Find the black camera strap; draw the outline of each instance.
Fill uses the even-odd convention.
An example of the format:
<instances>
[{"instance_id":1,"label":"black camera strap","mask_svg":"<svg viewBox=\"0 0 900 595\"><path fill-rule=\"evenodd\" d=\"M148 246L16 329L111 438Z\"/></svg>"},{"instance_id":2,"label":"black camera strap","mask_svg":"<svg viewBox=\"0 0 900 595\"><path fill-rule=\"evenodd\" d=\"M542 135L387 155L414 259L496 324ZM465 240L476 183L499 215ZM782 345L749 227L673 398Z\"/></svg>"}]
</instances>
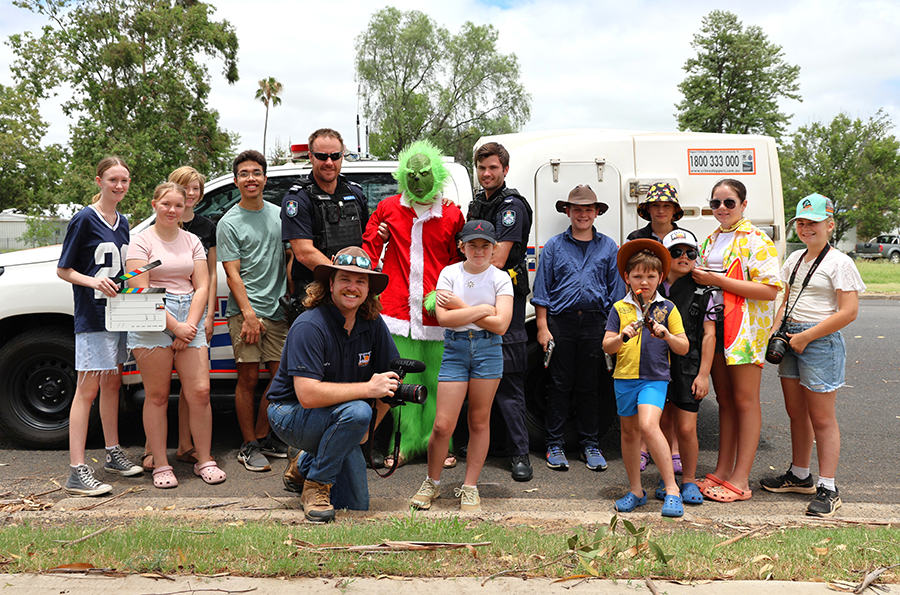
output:
<instances>
[{"instance_id":1,"label":"black camera strap","mask_svg":"<svg viewBox=\"0 0 900 595\"><path fill-rule=\"evenodd\" d=\"M825 256L830 250L831 246L826 243L824 247L813 263L809 270L793 303L782 319L782 326L790 316L798 302L803 291L809 283L813 275ZM807 248L798 260L789 279L788 290L792 287L800 266L804 261L808 250Z\"/></svg>"},{"instance_id":2,"label":"black camera strap","mask_svg":"<svg viewBox=\"0 0 900 595\"><path fill-rule=\"evenodd\" d=\"M366 455L369 463L377 475L382 478L387 478L391 476L399 466L399 459L401 436L400 429L400 418L402 406L398 407L397 421L392 458L393 462L389 470L383 475L372 463L372 451L374 447L374 436L377 417L377 409L373 400L372 411L369 427L369 438L368 443L369 447L369 451Z\"/></svg>"}]
</instances>

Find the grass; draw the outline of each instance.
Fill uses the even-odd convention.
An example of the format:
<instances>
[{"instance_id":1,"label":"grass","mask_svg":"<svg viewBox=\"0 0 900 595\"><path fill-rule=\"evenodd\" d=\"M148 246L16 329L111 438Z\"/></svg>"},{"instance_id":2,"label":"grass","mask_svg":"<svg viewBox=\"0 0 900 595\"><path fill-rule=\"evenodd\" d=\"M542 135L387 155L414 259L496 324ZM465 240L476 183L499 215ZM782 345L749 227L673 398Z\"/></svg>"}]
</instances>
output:
<instances>
[{"instance_id":1,"label":"grass","mask_svg":"<svg viewBox=\"0 0 900 595\"><path fill-rule=\"evenodd\" d=\"M855 263L863 280L867 286L867 293L900 293L900 265L895 265L883 260L871 260L857 259Z\"/></svg>"},{"instance_id":2,"label":"grass","mask_svg":"<svg viewBox=\"0 0 900 595\"><path fill-rule=\"evenodd\" d=\"M801 525L763 528L759 533L718 548L714 546L742 533L732 528L709 522L669 521L655 520L638 531L643 537L636 539L621 524L604 535L602 527L587 526L565 529L529 525L507 526L491 522L463 520L457 517L425 518L412 514L387 520L345 520L324 526L279 523L274 521L197 522L152 518L127 521L81 543L65 546L57 541L72 541L107 526L72 522L56 525L38 520L7 524L0 535L0 571L10 573L39 572L62 565L80 563L127 573L145 572L242 575L260 577L376 577L381 575L436 577L485 577L504 571L529 569L526 575L558 578L586 573L606 578L631 579L651 575L662 579L697 580L720 578L751 580L842 580L859 583L861 572L895 563L900 557L900 531L890 527ZM387 541L491 542L489 546L476 548L477 555L466 549L388 553L353 553L339 550L315 551L303 545L372 545ZM648 538L673 559L664 564L645 545ZM899 582L900 574L896 569L884 572L878 582ZM628 551L643 540L644 546Z\"/></svg>"}]
</instances>

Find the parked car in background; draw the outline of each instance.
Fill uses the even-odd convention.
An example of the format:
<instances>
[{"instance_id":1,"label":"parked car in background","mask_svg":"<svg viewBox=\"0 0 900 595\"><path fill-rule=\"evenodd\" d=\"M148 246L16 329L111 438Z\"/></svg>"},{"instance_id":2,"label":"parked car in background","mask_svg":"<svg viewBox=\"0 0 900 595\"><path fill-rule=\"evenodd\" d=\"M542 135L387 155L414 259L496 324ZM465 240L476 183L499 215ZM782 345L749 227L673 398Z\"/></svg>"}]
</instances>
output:
<instances>
[{"instance_id":1,"label":"parked car in background","mask_svg":"<svg viewBox=\"0 0 900 595\"><path fill-rule=\"evenodd\" d=\"M884 258L894 264L900 264L900 235L894 235L888 234L879 236L864 243L857 243L854 256L858 258L869 259L879 259Z\"/></svg>"}]
</instances>

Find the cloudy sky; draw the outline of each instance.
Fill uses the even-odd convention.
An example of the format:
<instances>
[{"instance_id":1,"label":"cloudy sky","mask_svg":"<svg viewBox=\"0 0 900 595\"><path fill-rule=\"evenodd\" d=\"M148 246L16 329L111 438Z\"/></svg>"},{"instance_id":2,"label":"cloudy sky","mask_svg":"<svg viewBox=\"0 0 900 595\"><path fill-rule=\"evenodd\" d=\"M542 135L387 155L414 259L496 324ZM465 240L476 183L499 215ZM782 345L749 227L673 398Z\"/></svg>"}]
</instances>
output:
<instances>
[{"instance_id":1,"label":"cloudy sky","mask_svg":"<svg viewBox=\"0 0 900 595\"><path fill-rule=\"evenodd\" d=\"M349 145L355 145L357 90L353 69L355 39L375 11L389 4L403 10L419 9L455 33L464 22L489 23L499 30L499 50L518 55L524 85L533 97L532 117L525 130L583 127L643 130L675 130L674 104L681 99L676 85L684 78L683 63L694 53L690 44L705 15L715 8L731 10L747 25L760 25L772 42L782 45L787 62L799 65L802 102L786 101L782 109L794 115L791 129L818 120L830 121L840 110L865 119L883 108L895 122L900 121L900 1L785 0L732 3L691 0L676 2L645 0L617 2L593 0L507 0L409 1L341 0L321 2L212 0L216 20L227 19L236 29L240 42L238 83L229 87L221 77L221 63L209 63L214 85L209 104L220 111L222 126L241 135L241 148L261 147L264 107L253 99L260 79L273 76L284 84L283 104L269 113L269 140L301 142L312 130L324 126L340 129ZM11 0L0 0L0 37L41 27L43 20L12 5ZM55 102L45 104L41 111L52 126L46 141L65 143L68 137L68 123ZM0 84L10 84L10 51L0 46Z\"/></svg>"}]
</instances>

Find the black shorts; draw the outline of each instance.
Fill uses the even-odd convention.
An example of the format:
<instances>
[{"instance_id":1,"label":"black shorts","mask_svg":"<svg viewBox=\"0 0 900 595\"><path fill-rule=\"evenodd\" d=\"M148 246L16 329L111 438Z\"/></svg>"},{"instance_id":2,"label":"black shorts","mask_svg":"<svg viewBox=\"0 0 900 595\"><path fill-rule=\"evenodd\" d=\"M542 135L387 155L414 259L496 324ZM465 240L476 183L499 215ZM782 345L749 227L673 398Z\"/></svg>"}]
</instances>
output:
<instances>
[{"instance_id":1,"label":"black shorts","mask_svg":"<svg viewBox=\"0 0 900 595\"><path fill-rule=\"evenodd\" d=\"M693 382L693 378L687 378L681 375L673 374L673 378L668 387L666 399L666 403L670 403L682 410L695 413L699 411L701 401L695 400L691 391L691 386Z\"/></svg>"}]
</instances>

